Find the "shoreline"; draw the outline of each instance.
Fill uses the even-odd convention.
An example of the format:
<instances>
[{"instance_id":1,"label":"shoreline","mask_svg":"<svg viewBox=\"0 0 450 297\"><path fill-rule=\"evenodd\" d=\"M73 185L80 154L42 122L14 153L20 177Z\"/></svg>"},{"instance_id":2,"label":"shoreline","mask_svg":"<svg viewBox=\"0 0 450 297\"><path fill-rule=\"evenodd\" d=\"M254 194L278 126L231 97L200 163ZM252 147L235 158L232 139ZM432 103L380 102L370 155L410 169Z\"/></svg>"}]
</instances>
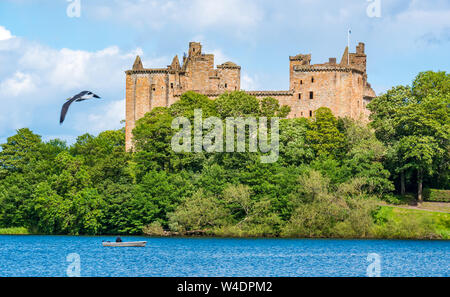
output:
<instances>
[{"instance_id":1,"label":"shoreline","mask_svg":"<svg viewBox=\"0 0 450 297\"><path fill-rule=\"evenodd\" d=\"M261 240L270 240L274 239L285 240L362 240L366 241L375 240L398 241L450 241L450 239L440 238L400 238L372 237L359 237L361 238L356 237L352 238L346 237L274 237L276 236L268 237L248 237L216 236L193 236L173 235L169 236L135 235L70 235L40 234L34 234L30 233L24 234L0 234L0 238L2 236L35 236L58 237L103 237L109 237L114 238L118 236L122 237L122 239L129 237L133 238L135 237L139 238L158 239L224 239Z\"/></svg>"}]
</instances>

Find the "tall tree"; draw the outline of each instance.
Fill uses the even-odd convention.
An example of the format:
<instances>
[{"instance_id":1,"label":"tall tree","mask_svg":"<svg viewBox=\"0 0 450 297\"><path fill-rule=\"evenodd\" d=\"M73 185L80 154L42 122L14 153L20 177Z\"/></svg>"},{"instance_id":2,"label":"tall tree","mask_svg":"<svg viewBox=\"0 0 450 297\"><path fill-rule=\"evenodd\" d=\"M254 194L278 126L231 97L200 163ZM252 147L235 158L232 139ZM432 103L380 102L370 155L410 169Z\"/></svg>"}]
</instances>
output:
<instances>
[{"instance_id":1,"label":"tall tree","mask_svg":"<svg viewBox=\"0 0 450 297\"><path fill-rule=\"evenodd\" d=\"M322 107L315 111L314 117L310 124L307 132L306 133L306 141L313 149L317 155L333 156L337 156L342 153L342 151L344 144L344 135L339 131L337 118L333 114L329 108Z\"/></svg>"}]
</instances>

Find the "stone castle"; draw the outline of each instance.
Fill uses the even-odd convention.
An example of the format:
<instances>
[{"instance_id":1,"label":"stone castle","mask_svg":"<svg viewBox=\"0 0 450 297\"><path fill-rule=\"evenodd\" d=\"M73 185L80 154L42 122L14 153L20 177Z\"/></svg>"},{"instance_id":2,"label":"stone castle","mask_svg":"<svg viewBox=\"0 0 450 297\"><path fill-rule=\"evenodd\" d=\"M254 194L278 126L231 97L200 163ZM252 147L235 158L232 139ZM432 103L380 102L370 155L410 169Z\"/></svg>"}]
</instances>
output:
<instances>
[{"instance_id":1,"label":"stone castle","mask_svg":"<svg viewBox=\"0 0 450 297\"><path fill-rule=\"evenodd\" d=\"M311 65L311 54L301 54L289 57L290 62L289 66L290 78L289 90L275 91L245 91L249 94L259 98L272 97L278 100L281 105L288 105L292 109L289 118L302 117L312 117L315 110L321 107L329 107L336 116L367 120L369 113L365 105L376 96L367 80L365 47L364 43L359 43L356 48L356 53L350 53L347 46L339 64L335 58L330 58L327 63ZM185 91L193 91L206 95L213 100L225 92L240 90L240 77L241 67L232 62L226 62L214 68L214 54L203 54L201 43L191 42L189 46L189 53L183 57L182 66L177 56L173 57L172 64L164 68L145 69L138 55L132 69L126 72L126 147L129 151L132 147L132 134L136 121L154 108L169 106L178 100Z\"/></svg>"}]
</instances>

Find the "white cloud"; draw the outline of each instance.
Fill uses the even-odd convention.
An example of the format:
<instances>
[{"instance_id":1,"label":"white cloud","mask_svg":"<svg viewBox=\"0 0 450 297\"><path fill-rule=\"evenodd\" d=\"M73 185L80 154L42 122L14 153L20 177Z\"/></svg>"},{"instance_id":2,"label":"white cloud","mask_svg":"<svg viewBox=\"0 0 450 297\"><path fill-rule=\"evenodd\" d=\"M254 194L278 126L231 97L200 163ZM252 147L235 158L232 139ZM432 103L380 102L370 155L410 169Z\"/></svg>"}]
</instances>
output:
<instances>
[{"instance_id":1,"label":"white cloud","mask_svg":"<svg viewBox=\"0 0 450 297\"><path fill-rule=\"evenodd\" d=\"M255 28L263 19L263 11L259 5L253 1L241 0L226 0L216 1L194 0L173 0L167 1L145 0L115 0L113 4L109 1L105 1L101 4L94 4L91 17L106 19L113 19L129 23L137 27L144 28L149 25L152 29L161 29L169 25L177 24L181 25L185 28L198 29L208 29L214 27L236 29Z\"/></svg>"},{"instance_id":2,"label":"white cloud","mask_svg":"<svg viewBox=\"0 0 450 297\"><path fill-rule=\"evenodd\" d=\"M0 27L0 41L6 40L10 39L14 37L9 30L8 31L5 27L1 26Z\"/></svg>"},{"instance_id":3,"label":"white cloud","mask_svg":"<svg viewBox=\"0 0 450 297\"><path fill-rule=\"evenodd\" d=\"M88 132L92 134L96 134L103 131L113 129L119 129L124 125L119 122L125 119L125 99L122 100L110 102L102 106L99 110L89 114L81 113L78 116L76 129L81 132Z\"/></svg>"},{"instance_id":4,"label":"white cloud","mask_svg":"<svg viewBox=\"0 0 450 297\"><path fill-rule=\"evenodd\" d=\"M119 99L124 97L124 71L131 68L136 54L143 55L144 62L149 64L158 63L167 63L168 59L157 57L145 57L141 48L125 52L115 45L96 51L75 50L66 48L56 49L23 39L14 38L6 41L0 41L0 59L1 63L0 76L0 136L11 135L17 128L28 127L39 132L43 130L50 135L64 135L88 133L97 133L104 130L121 128L120 122L125 116L124 101ZM70 113L63 126L58 125L59 114L63 100L83 90L91 90L103 97L102 101L88 102L81 107L81 105L71 107Z\"/></svg>"},{"instance_id":5,"label":"white cloud","mask_svg":"<svg viewBox=\"0 0 450 297\"><path fill-rule=\"evenodd\" d=\"M260 86L258 82L258 78L256 75L254 76L253 77L244 72L242 73L241 82L241 89L246 90L252 91L255 90L261 90Z\"/></svg>"},{"instance_id":6,"label":"white cloud","mask_svg":"<svg viewBox=\"0 0 450 297\"><path fill-rule=\"evenodd\" d=\"M215 62L216 65L219 65L229 61L233 61L234 60L230 58L223 53L222 50L218 49L217 49L209 51L207 50L204 52L214 54ZM234 62L236 62L235 60Z\"/></svg>"},{"instance_id":7,"label":"white cloud","mask_svg":"<svg viewBox=\"0 0 450 297\"><path fill-rule=\"evenodd\" d=\"M30 74L26 74L21 72L16 72L12 77L5 80L0 84L0 94L3 94L12 96L16 96L25 94L30 93L36 90L36 86Z\"/></svg>"}]
</instances>

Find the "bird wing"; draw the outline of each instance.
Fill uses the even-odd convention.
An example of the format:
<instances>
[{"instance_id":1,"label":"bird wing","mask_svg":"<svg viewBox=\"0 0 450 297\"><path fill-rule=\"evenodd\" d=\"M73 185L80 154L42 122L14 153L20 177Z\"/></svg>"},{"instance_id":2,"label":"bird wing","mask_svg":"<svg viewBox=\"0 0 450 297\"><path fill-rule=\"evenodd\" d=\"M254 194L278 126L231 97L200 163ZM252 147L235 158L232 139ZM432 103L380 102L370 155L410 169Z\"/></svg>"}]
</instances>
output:
<instances>
[{"instance_id":1,"label":"bird wing","mask_svg":"<svg viewBox=\"0 0 450 297\"><path fill-rule=\"evenodd\" d=\"M70 106L77 98L77 96L75 96L68 100L62 107L60 118L60 124L62 124L64 122L65 118L66 115Z\"/></svg>"}]
</instances>

